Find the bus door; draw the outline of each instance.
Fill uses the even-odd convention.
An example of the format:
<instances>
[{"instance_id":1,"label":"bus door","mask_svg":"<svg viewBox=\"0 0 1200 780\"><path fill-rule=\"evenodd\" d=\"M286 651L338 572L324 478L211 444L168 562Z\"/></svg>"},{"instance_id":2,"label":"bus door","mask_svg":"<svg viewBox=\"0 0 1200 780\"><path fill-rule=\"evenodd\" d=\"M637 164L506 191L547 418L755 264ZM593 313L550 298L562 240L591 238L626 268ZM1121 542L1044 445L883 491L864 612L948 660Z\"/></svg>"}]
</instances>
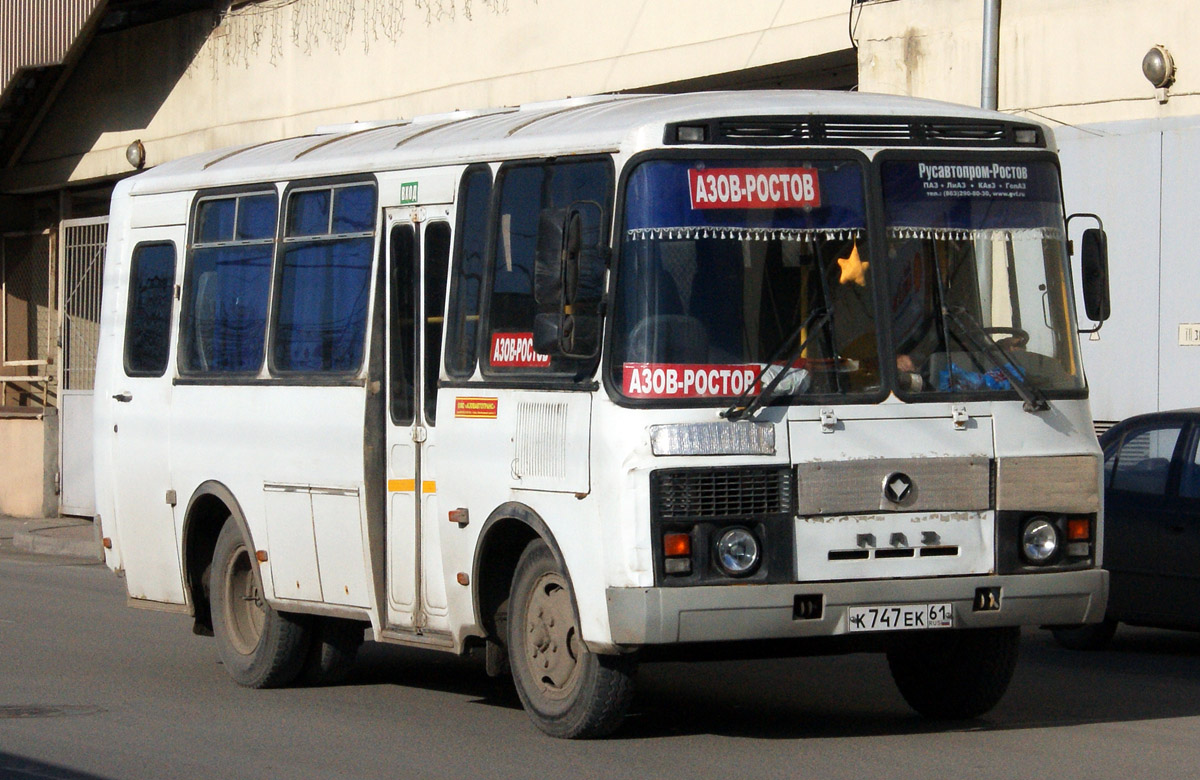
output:
<instances>
[{"instance_id":1,"label":"bus door","mask_svg":"<svg viewBox=\"0 0 1200 780\"><path fill-rule=\"evenodd\" d=\"M174 510L177 503L170 476L169 421L173 373L169 363L178 249L185 242L182 226L135 229L131 231L130 292L126 308L126 331L117 348L124 353L114 363L109 397L102 401L112 405L112 467L115 511L119 516L119 541L126 568L126 584L130 598L163 603L184 604L184 597Z\"/></svg>"},{"instance_id":2,"label":"bus door","mask_svg":"<svg viewBox=\"0 0 1200 780\"><path fill-rule=\"evenodd\" d=\"M421 634L443 632L450 628L436 505L436 405L451 228L446 220L423 209L405 208L387 210L388 314L387 516L387 627Z\"/></svg>"}]
</instances>

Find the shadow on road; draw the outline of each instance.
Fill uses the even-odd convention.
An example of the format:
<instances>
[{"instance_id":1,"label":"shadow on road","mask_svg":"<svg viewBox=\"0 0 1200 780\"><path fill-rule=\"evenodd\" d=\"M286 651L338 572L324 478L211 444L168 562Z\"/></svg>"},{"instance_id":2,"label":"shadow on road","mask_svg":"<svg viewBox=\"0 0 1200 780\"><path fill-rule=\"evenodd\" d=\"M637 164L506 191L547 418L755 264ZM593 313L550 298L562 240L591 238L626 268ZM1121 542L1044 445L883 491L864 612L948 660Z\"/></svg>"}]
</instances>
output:
<instances>
[{"instance_id":1,"label":"shadow on road","mask_svg":"<svg viewBox=\"0 0 1200 780\"><path fill-rule=\"evenodd\" d=\"M845 738L990 730L1008 730L1200 716L1200 634L1122 627L1107 651L1084 653L1059 648L1048 632L1034 630L1024 633L1017 671L1005 699L987 716L969 721L942 722L926 720L909 709L893 685L882 654L690 663L643 663L639 671L639 692L630 718L615 737L619 739L651 739L691 735L705 735L765 739ZM488 679L479 661L447 657L437 653L366 643L350 685L400 685L467 696L479 704L513 709L520 706L510 683Z\"/></svg>"},{"instance_id":2,"label":"shadow on road","mask_svg":"<svg viewBox=\"0 0 1200 780\"><path fill-rule=\"evenodd\" d=\"M0 776L6 780L106 780L101 776L7 753L0 751Z\"/></svg>"}]
</instances>

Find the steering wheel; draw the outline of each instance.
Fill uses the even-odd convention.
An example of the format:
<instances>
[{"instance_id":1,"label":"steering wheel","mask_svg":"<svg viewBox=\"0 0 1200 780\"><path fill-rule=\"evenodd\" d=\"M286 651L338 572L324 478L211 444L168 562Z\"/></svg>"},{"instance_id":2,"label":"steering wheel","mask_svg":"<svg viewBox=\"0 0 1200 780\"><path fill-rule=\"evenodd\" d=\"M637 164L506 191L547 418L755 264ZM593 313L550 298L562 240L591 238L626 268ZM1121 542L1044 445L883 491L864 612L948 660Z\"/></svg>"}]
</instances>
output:
<instances>
[{"instance_id":1,"label":"steering wheel","mask_svg":"<svg viewBox=\"0 0 1200 780\"><path fill-rule=\"evenodd\" d=\"M992 336L997 345L1007 349L1021 348L1027 345L1030 337L1028 332L1020 328L1015 327L997 326L983 328L984 333ZM1005 338L995 339L996 335L1001 335Z\"/></svg>"}]
</instances>

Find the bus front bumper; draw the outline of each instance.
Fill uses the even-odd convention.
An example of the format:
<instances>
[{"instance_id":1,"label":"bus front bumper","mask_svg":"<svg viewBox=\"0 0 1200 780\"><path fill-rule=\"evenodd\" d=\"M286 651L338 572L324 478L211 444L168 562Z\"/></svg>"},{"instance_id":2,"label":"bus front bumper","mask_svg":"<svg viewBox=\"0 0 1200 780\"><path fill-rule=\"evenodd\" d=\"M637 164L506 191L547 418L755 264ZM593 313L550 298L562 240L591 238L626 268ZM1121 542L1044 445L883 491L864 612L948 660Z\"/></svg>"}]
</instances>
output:
<instances>
[{"instance_id":1,"label":"bus front bumper","mask_svg":"<svg viewBox=\"0 0 1200 780\"><path fill-rule=\"evenodd\" d=\"M1081 571L997 576L991 575L902 580L651 588L608 588L606 592L612 643L618 646L832 636L850 633L848 614L851 607L876 607L933 604L951 604L955 629L1031 625L1073 625L1097 622L1104 616L1108 593L1108 572L1098 569ZM820 604L819 617L812 617L814 603Z\"/></svg>"}]
</instances>

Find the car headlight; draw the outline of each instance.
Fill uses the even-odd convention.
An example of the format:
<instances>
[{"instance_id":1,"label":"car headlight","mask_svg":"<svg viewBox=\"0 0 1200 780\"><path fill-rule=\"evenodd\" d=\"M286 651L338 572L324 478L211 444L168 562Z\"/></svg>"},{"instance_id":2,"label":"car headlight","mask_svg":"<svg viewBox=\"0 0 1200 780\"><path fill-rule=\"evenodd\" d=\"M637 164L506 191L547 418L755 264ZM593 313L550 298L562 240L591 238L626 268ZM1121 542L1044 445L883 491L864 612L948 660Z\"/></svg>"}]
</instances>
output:
<instances>
[{"instance_id":1,"label":"car headlight","mask_svg":"<svg viewBox=\"0 0 1200 780\"><path fill-rule=\"evenodd\" d=\"M1054 557L1059 547L1059 534L1057 528L1045 517L1038 516L1030 519L1024 526L1021 541L1023 554L1027 560L1033 563L1045 563Z\"/></svg>"},{"instance_id":2,"label":"car headlight","mask_svg":"<svg viewBox=\"0 0 1200 780\"><path fill-rule=\"evenodd\" d=\"M715 547L717 563L726 574L733 577L747 576L757 567L760 557L760 547L754 534L746 528L736 527L725 530L719 537Z\"/></svg>"}]
</instances>

